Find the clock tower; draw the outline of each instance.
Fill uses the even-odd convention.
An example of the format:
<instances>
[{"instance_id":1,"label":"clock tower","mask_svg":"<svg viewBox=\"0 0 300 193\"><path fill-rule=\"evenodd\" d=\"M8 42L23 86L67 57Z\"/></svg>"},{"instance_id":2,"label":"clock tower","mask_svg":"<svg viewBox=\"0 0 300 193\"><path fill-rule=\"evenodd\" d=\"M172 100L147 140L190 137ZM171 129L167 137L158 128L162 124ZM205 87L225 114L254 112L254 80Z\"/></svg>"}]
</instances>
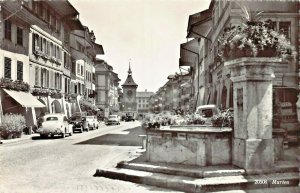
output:
<instances>
[{"instance_id":1,"label":"clock tower","mask_svg":"<svg viewBox=\"0 0 300 193\"><path fill-rule=\"evenodd\" d=\"M138 86L134 81L132 77L132 73L131 68L129 63L129 66L128 75L126 80L122 86L123 90L123 101L122 99L123 107L123 112L131 112L136 113L137 111L137 110L136 91Z\"/></svg>"}]
</instances>

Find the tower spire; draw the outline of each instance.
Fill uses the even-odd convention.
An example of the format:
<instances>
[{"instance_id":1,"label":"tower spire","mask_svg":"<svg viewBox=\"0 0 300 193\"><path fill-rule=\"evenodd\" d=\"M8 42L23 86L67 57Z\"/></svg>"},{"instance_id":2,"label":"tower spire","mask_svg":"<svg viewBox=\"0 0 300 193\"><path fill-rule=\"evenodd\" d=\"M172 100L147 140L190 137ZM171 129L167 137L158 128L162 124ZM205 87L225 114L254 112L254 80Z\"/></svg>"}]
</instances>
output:
<instances>
[{"instance_id":1,"label":"tower spire","mask_svg":"<svg viewBox=\"0 0 300 193\"><path fill-rule=\"evenodd\" d=\"M129 66L128 75L131 75L132 73L131 66L130 65L131 59L129 59Z\"/></svg>"}]
</instances>

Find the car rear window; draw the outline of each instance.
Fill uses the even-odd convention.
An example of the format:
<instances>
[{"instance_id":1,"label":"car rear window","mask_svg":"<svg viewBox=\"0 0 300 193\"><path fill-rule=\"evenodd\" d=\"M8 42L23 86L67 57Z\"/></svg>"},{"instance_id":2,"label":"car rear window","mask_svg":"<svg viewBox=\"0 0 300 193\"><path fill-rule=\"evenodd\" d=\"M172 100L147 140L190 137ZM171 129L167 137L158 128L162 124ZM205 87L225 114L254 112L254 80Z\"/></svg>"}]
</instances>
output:
<instances>
[{"instance_id":1,"label":"car rear window","mask_svg":"<svg viewBox=\"0 0 300 193\"><path fill-rule=\"evenodd\" d=\"M48 117L47 116L46 121L54 121L58 120L58 117Z\"/></svg>"}]
</instances>

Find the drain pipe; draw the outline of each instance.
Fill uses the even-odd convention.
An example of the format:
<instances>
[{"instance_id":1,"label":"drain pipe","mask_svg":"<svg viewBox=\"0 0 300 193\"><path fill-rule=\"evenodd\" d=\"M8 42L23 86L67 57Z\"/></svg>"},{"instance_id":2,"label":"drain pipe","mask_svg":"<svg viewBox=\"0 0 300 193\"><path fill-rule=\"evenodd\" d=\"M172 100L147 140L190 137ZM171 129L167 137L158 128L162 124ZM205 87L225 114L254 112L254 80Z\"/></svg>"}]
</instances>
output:
<instances>
[{"instance_id":1,"label":"drain pipe","mask_svg":"<svg viewBox=\"0 0 300 193\"><path fill-rule=\"evenodd\" d=\"M200 57L198 53L190 50L183 47L181 47L182 49L194 54L197 56L197 60L198 70L198 84L199 84L199 72L200 72L199 69L199 61L200 61L199 57ZM198 87L197 90L196 104L194 108L198 107L197 106L199 94L199 85L197 86ZM194 80L192 80L192 81L194 85ZM194 89L193 90L194 92Z\"/></svg>"}]
</instances>

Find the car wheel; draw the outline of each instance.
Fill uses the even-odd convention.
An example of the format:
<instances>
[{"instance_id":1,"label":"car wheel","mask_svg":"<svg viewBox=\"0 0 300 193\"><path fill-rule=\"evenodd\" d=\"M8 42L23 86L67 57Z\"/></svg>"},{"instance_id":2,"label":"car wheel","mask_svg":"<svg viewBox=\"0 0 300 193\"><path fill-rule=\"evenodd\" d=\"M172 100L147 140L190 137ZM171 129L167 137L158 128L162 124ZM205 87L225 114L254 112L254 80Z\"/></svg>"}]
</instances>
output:
<instances>
[{"instance_id":1,"label":"car wheel","mask_svg":"<svg viewBox=\"0 0 300 193\"><path fill-rule=\"evenodd\" d=\"M47 136L48 135L42 134L40 134L40 138L46 138Z\"/></svg>"},{"instance_id":2,"label":"car wheel","mask_svg":"<svg viewBox=\"0 0 300 193\"><path fill-rule=\"evenodd\" d=\"M64 131L61 135L61 138L65 138L65 133Z\"/></svg>"}]
</instances>

